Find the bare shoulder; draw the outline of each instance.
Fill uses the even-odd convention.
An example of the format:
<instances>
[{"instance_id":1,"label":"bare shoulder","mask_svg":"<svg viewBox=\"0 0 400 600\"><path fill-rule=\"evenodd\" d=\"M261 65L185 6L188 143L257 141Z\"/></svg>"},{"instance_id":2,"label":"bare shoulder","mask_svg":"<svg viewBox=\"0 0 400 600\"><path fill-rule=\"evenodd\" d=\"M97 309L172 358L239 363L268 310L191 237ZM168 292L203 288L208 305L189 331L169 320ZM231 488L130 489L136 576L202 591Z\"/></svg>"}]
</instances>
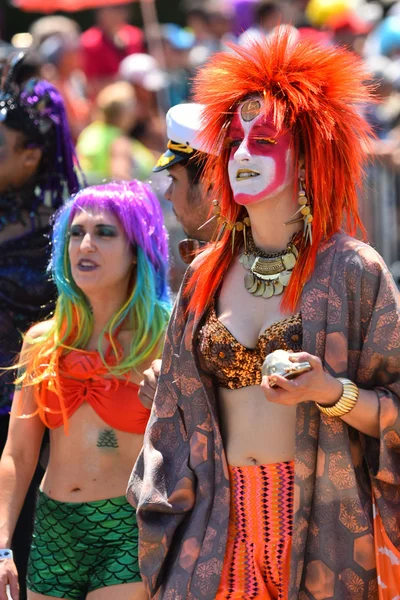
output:
<instances>
[{"instance_id":1,"label":"bare shoulder","mask_svg":"<svg viewBox=\"0 0 400 600\"><path fill-rule=\"evenodd\" d=\"M30 341L38 339L42 336L47 334L54 325L55 321L52 319L48 319L50 320L39 322L34 325L27 331L25 335L24 344L29 344Z\"/></svg>"}]
</instances>

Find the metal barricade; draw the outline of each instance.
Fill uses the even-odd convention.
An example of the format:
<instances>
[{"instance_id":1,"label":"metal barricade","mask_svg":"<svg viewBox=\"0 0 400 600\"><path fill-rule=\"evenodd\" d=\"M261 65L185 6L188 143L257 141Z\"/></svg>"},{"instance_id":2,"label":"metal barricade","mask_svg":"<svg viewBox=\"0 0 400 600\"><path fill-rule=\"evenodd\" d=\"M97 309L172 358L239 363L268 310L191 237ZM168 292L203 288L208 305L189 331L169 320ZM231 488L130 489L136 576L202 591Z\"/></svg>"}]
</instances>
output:
<instances>
[{"instance_id":1,"label":"metal barricade","mask_svg":"<svg viewBox=\"0 0 400 600\"><path fill-rule=\"evenodd\" d=\"M360 214L367 231L369 242L381 255L393 273L398 284L400 280L400 174L376 161L368 166L364 181L364 185L359 195Z\"/></svg>"}]
</instances>

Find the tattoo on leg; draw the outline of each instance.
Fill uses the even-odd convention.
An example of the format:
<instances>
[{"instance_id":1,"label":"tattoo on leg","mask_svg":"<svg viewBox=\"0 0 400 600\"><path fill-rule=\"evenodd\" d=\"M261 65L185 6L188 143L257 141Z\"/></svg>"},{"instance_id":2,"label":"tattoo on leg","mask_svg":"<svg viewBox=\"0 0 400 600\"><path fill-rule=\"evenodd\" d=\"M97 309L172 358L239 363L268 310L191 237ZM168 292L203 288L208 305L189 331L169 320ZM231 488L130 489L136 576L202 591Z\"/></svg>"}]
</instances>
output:
<instances>
[{"instance_id":1,"label":"tattoo on leg","mask_svg":"<svg viewBox=\"0 0 400 600\"><path fill-rule=\"evenodd\" d=\"M110 448L115 449L119 447L118 440L115 431L112 429L106 429L101 431L98 438L97 445L98 448Z\"/></svg>"}]
</instances>

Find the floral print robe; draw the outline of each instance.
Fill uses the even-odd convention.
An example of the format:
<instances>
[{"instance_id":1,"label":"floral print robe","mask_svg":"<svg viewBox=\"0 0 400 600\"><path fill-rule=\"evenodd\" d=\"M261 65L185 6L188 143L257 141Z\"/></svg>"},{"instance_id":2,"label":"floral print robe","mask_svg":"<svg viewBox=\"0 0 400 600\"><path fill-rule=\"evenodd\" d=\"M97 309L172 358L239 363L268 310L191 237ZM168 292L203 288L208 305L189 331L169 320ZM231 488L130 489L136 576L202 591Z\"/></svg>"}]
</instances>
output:
<instances>
[{"instance_id":1,"label":"floral print robe","mask_svg":"<svg viewBox=\"0 0 400 600\"><path fill-rule=\"evenodd\" d=\"M321 415L313 402L304 402L297 407L294 527L289 600L378 600L378 589L373 534L372 487L387 534L395 547L400 548L400 324L399 294L385 264L371 247L339 232L319 248L315 270L302 295L303 350L320 357L326 369L334 376L348 377L362 388L375 390L379 400L380 440L365 436L339 419ZM126 496L136 506L140 537L140 567L151 598L162 600L213 600L217 590L224 557L229 517L229 479L218 419L213 380L199 365L194 339L203 315L186 314L187 301L182 293L178 297L166 336L161 375L142 450L131 476Z\"/></svg>"}]
</instances>

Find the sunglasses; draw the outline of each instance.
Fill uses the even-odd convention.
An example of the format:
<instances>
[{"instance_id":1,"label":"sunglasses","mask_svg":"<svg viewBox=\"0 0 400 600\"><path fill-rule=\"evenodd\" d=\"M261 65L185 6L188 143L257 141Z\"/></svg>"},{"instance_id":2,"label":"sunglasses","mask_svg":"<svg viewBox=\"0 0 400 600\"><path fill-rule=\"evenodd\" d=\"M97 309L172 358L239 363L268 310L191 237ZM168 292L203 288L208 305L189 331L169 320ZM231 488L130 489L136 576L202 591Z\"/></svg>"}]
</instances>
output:
<instances>
[{"instance_id":1,"label":"sunglasses","mask_svg":"<svg viewBox=\"0 0 400 600\"><path fill-rule=\"evenodd\" d=\"M194 259L205 247L209 242L192 239L188 238L190 239L185 239L179 242L178 249L179 247L179 253L182 260L185 264L189 265Z\"/></svg>"}]
</instances>

